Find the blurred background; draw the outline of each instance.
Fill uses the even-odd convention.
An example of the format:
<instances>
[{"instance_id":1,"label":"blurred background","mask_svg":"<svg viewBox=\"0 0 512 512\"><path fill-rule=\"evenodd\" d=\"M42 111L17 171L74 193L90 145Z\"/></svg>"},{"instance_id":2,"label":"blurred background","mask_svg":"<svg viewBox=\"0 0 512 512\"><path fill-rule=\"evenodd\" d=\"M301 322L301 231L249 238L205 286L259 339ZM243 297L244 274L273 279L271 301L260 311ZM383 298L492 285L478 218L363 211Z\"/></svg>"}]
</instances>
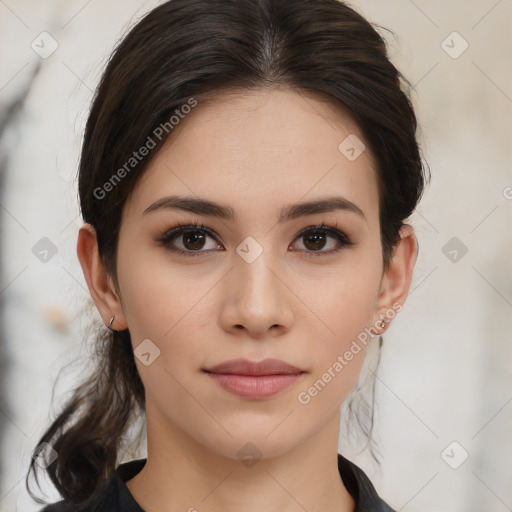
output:
<instances>
[{"instance_id":1,"label":"blurred background","mask_svg":"<svg viewBox=\"0 0 512 512\"><path fill-rule=\"evenodd\" d=\"M421 128L420 137L433 179L410 223L415 227L421 249L408 301L384 336L383 356L377 383L377 414L374 434L381 456L380 466L340 438L340 451L363 467L390 506L404 512L504 512L512 509L512 69L512 0L355 0L349 3L372 22L392 31L379 30L388 40L391 59L409 80ZM43 0L0 0L0 512L35 511L41 508L26 493L24 481L32 450L87 363L83 337L90 322L100 316L90 305L89 294L75 253L79 217L75 178L84 124L95 87L116 41L146 12L161 2L125 0ZM41 482L50 502L60 498L48 482ZM52 387L62 370L54 396Z\"/></svg>"}]
</instances>

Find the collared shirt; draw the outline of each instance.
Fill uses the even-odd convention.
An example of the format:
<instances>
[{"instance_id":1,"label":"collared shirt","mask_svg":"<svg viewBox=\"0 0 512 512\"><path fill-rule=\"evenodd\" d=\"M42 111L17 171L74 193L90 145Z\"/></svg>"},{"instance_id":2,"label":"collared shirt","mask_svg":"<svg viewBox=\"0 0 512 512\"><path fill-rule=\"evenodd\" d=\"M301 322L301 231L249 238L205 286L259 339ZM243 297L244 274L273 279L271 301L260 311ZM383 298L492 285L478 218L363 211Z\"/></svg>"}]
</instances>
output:
<instances>
[{"instance_id":1,"label":"collared shirt","mask_svg":"<svg viewBox=\"0 0 512 512\"><path fill-rule=\"evenodd\" d=\"M89 512L145 512L136 501L126 485L126 482L136 476L143 468L147 459L137 459L119 465L104 487L95 506L91 506ZM368 477L360 468L338 453L338 469L344 485L355 501L355 507L354 512L396 512L380 498ZM39 512L74 512L74 507L63 500L56 503L48 505Z\"/></svg>"}]
</instances>

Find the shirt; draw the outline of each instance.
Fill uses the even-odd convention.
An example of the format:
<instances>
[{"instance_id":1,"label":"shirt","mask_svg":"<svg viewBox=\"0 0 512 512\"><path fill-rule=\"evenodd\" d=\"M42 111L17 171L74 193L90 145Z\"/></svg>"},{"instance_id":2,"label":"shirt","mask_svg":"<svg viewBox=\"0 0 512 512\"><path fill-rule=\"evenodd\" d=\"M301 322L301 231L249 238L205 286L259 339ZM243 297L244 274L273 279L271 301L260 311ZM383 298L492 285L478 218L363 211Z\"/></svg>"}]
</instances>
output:
<instances>
[{"instance_id":1,"label":"shirt","mask_svg":"<svg viewBox=\"0 0 512 512\"><path fill-rule=\"evenodd\" d=\"M126 485L127 481L131 479L143 469L147 459L137 459L119 465L105 485L96 506L89 512L145 512L136 501ZM368 477L360 468L338 453L338 469L343 483L355 502L354 512L396 512L380 498ZM73 512L73 507L64 500L48 505L39 512Z\"/></svg>"}]
</instances>

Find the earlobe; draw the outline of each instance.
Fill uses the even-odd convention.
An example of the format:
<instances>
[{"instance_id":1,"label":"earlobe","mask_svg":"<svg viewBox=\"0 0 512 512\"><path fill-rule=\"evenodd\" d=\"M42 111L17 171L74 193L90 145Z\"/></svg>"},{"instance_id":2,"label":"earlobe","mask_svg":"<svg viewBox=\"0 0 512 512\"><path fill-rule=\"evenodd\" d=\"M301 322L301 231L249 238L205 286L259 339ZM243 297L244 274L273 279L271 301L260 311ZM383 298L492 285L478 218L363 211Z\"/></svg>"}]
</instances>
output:
<instances>
[{"instance_id":1,"label":"earlobe","mask_svg":"<svg viewBox=\"0 0 512 512\"><path fill-rule=\"evenodd\" d=\"M409 292L413 273L418 254L418 243L412 226L408 225L403 225L400 229L400 240L395 247L388 267L384 273L381 283L380 291L375 310L374 326L372 329L375 334L382 334L396 314L396 312L401 310Z\"/></svg>"},{"instance_id":2,"label":"earlobe","mask_svg":"<svg viewBox=\"0 0 512 512\"><path fill-rule=\"evenodd\" d=\"M79 230L77 245L77 255L81 265L88 288L105 325L109 326L111 318L115 316L115 330L123 330L127 328L126 321L123 312L120 299L112 283L112 277L107 272L99 253L96 234L96 231L91 224L85 223Z\"/></svg>"}]
</instances>

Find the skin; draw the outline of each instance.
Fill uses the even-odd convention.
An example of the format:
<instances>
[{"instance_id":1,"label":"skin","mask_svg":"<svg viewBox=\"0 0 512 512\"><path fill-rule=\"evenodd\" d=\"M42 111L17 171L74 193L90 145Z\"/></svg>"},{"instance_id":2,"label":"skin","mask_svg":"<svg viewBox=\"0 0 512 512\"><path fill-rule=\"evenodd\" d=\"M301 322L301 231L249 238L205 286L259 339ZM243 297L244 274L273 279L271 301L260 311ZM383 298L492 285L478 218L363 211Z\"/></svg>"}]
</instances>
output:
<instances>
[{"instance_id":1,"label":"skin","mask_svg":"<svg viewBox=\"0 0 512 512\"><path fill-rule=\"evenodd\" d=\"M283 88L226 95L200 103L178 126L151 163L124 207L117 256L118 289L100 261L94 228L86 223L79 231L77 252L90 292L106 325L114 315L113 329L129 329L134 349L147 338L160 350L160 354L148 367L135 358L146 392L148 459L145 468L126 484L138 503L149 512L164 510L257 511L353 511L354 502L341 481L337 466L338 441L340 425L339 408L356 382L365 355L364 348L305 406L296 396L313 385L367 327L374 335L384 332L374 324L396 303L403 304L408 293L418 248L412 226L405 225L387 272L383 271L375 164L368 148L352 162L337 147L351 133L364 142L364 136L349 115L317 96ZM238 357L259 361L268 357L279 358L308 372L292 386L265 400L242 399L222 389L201 369ZM170 194L205 198L233 208L235 222L172 209L160 209L144 215L144 210L158 199ZM365 218L347 209L318 213L279 223L278 214L287 205L339 194L361 208ZM207 235L199 256L185 256L171 252L170 246L192 251L190 239L179 234L167 247L156 241L171 228L198 222L216 233L217 240ZM302 229L324 223L345 233L354 245L326 254L340 245L327 232L324 246L316 251L307 236L296 237ZM253 237L264 251L249 264L235 250L247 236ZM236 453L249 441L257 447L261 457L251 468L241 462Z\"/></svg>"}]
</instances>

